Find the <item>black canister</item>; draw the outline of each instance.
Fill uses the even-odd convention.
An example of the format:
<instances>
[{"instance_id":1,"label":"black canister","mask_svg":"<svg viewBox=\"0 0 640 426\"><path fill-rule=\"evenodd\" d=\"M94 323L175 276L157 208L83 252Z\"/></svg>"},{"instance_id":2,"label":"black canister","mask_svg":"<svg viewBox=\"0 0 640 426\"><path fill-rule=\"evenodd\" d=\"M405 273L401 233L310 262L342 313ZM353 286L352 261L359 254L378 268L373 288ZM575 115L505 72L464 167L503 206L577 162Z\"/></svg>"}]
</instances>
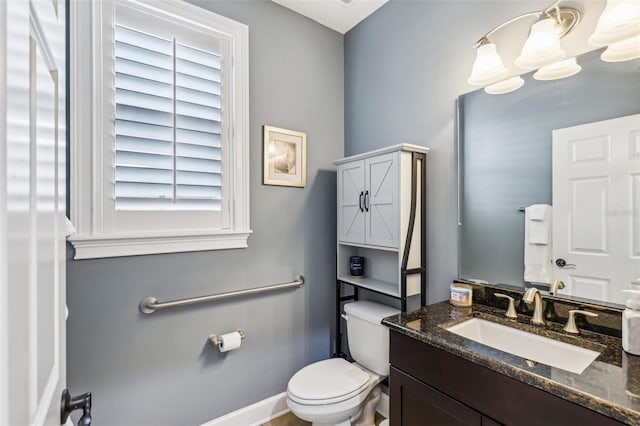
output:
<instances>
[{"instance_id":1,"label":"black canister","mask_svg":"<svg viewBox=\"0 0 640 426\"><path fill-rule=\"evenodd\" d=\"M351 276L356 277L364 277L364 272L365 258L362 256L350 256L350 272Z\"/></svg>"}]
</instances>

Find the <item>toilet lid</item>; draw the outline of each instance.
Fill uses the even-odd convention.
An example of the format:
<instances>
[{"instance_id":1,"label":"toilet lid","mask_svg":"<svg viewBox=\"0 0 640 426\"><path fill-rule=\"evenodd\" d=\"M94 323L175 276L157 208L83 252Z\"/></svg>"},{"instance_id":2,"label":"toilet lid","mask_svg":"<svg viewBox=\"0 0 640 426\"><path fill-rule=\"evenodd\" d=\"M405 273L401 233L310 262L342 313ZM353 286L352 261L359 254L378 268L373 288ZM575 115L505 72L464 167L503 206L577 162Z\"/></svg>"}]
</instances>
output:
<instances>
[{"instance_id":1,"label":"toilet lid","mask_svg":"<svg viewBox=\"0 0 640 426\"><path fill-rule=\"evenodd\" d=\"M370 377L366 372L356 366L341 358L333 358L311 364L298 371L289 381L287 390L290 398L301 403L312 404L340 402L358 394L367 388Z\"/></svg>"}]
</instances>

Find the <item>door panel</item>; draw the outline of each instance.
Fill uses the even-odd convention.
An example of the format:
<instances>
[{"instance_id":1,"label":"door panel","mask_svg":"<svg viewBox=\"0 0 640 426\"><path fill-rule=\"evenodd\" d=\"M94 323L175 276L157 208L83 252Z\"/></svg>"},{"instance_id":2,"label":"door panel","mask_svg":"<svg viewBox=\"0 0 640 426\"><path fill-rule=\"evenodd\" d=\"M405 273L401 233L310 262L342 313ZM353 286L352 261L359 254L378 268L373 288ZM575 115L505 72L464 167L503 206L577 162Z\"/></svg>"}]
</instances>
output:
<instances>
[{"instance_id":1,"label":"door panel","mask_svg":"<svg viewBox=\"0 0 640 426\"><path fill-rule=\"evenodd\" d=\"M364 161L360 160L340 165L338 169L338 218L339 240L343 242L364 243L364 232L365 226L364 213L361 208L364 202L363 198L365 182L365 172Z\"/></svg>"},{"instance_id":2,"label":"door panel","mask_svg":"<svg viewBox=\"0 0 640 426\"><path fill-rule=\"evenodd\" d=\"M3 378L0 393L0 424L33 425L60 425L60 396L65 383L65 345L64 312L65 290L65 142L66 138L64 86L65 42L65 9L58 1L37 0L0 2L0 32L7 45L0 46L0 75L6 73L7 79L0 79L0 93L5 93L6 110L0 107L0 133L4 150L0 156L0 224L3 246L0 250L0 292L0 310L3 326L0 331L0 374Z\"/></svg>"},{"instance_id":3,"label":"door panel","mask_svg":"<svg viewBox=\"0 0 640 426\"><path fill-rule=\"evenodd\" d=\"M398 426L422 426L427 425L450 426L469 426L482 424L482 418L481 414L427 385L422 383L392 367L390 368L390 389L391 407L390 418L391 424Z\"/></svg>"},{"instance_id":4,"label":"door panel","mask_svg":"<svg viewBox=\"0 0 640 426\"><path fill-rule=\"evenodd\" d=\"M570 179L570 211L575 213L570 216L570 222L568 239L570 252L586 254L593 253L608 254L608 241L610 241L609 226L607 215L611 208L610 203L611 182L608 176L604 177Z\"/></svg>"},{"instance_id":5,"label":"door panel","mask_svg":"<svg viewBox=\"0 0 640 426\"><path fill-rule=\"evenodd\" d=\"M30 365L30 370L35 372L32 377L33 405L44 411L51 404L59 377L58 370L59 356L57 341L59 302L56 290L59 286L58 277L56 272L59 253L57 249L58 219L57 187L56 183L57 173L58 116L57 111L57 67L53 59L53 54L38 33L44 28L32 28L31 54L32 58L31 64L32 84L35 80L35 87L31 87L31 134L36 136L31 145L31 160L32 180L35 184L35 189L32 193L32 204L35 210L32 214L32 245L35 249L35 256L31 255L30 312L30 351L37 364ZM36 418L45 416L46 412L36 412Z\"/></svg>"},{"instance_id":6,"label":"door panel","mask_svg":"<svg viewBox=\"0 0 640 426\"><path fill-rule=\"evenodd\" d=\"M367 244L392 247L397 247L399 242L398 214L399 204L398 161L398 153L391 153L374 157L366 160L365 187L368 192L366 199L367 203L365 219L366 239Z\"/></svg>"},{"instance_id":7,"label":"door panel","mask_svg":"<svg viewBox=\"0 0 640 426\"><path fill-rule=\"evenodd\" d=\"M564 258L566 263L576 265L562 268L555 265L554 277L563 280L567 286L563 292L573 295L623 304L627 297L621 290L630 287L640 276L640 115L619 118L553 131L553 241L554 259Z\"/></svg>"},{"instance_id":8,"label":"door panel","mask_svg":"<svg viewBox=\"0 0 640 426\"><path fill-rule=\"evenodd\" d=\"M633 214L631 225L632 245L631 254L634 258L640 258L640 213ZM640 178L640 174L632 174L631 177L632 182L631 185L632 190L631 193L632 212L640 212ZM637 161L640 161L639 157Z\"/></svg>"}]
</instances>

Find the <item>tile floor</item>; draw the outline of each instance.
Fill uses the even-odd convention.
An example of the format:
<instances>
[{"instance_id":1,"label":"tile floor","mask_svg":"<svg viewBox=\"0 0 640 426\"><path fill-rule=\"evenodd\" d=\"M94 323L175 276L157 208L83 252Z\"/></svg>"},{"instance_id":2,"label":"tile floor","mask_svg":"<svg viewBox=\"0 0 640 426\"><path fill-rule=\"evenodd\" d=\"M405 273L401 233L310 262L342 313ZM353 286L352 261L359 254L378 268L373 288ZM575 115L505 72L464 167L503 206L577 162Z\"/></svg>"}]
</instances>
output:
<instances>
[{"instance_id":1,"label":"tile floor","mask_svg":"<svg viewBox=\"0 0 640 426\"><path fill-rule=\"evenodd\" d=\"M261 426L311 426L311 423L298 418L291 413L287 413L266 423ZM375 424L376 426L380 424L385 418L378 413L376 413Z\"/></svg>"}]
</instances>

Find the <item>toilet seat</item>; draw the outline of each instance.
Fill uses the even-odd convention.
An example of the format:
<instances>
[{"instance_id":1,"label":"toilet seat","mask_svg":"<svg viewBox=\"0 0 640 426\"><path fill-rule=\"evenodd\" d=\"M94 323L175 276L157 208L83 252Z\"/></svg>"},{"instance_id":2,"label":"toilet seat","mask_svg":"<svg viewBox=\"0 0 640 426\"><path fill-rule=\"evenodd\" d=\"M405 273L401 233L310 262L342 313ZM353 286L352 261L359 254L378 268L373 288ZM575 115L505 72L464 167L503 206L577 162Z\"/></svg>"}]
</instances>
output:
<instances>
[{"instance_id":1,"label":"toilet seat","mask_svg":"<svg viewBox=\"0 0 640 426\"><path fill-rule=\"evenodd\" d=\"M322 405L333 404L347 400L369 389L372 376L357 366L341 358L333 358L311 364L298 371L290 380L287 388L288 396L291 400L303 405Z\"/></svg>"}]
</instances>

